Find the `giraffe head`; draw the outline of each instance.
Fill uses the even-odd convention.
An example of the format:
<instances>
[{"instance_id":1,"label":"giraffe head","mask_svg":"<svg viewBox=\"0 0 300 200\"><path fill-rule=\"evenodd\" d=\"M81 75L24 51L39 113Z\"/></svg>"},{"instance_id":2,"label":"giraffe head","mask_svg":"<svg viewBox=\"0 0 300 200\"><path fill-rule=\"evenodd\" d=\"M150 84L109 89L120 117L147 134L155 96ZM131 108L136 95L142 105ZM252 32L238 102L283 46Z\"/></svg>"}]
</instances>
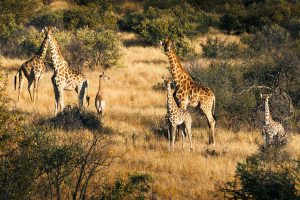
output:
<instances>
[{"instance_id":1,"label":"giraffe head","mask_svg":"<svg viewBox=\"0 0 300 200\"><path fill-rule=\"evenodd\" d=\"M171 85L175 83L174 82L171 76L167 76L169 77L163 77L163 81L168 90L171 90L173 85Z\"/></svg>"},{"instance_id":2,"label":"giraffe head","mask_svg":"<svg viewBox=\"0 0 300 200\"><path fill-rule=\"evenodd\" d=\"M53 35L51 34L59 31L58 30L56 27L48 26L46 28L45 26L42 30L42 34L43 33L49 36L49 35Z\"/></svg>"},{"instance_id":3,"label":"giraffe head","mask_svg":"<svg viewBox=\"0 0 300 200\"><path fill-rule=\"evenodd\" d=\"M265 94L260 94L261 98L264 100L268 101L269 99L270 97L271 99L272 94L271 94L263 93Z\"/></svg>"},{"instance_id":4,"label":"giraffe head","mask_svg":"<svg viewBox=\"0 0 300 200\"><path fill-rule=\"evenodd\" d=\"M105 79L109 80L111 78L107 75L106 74L104 71L99 75L99 79Z\"/></svg>"},{"instance_id":5,"label":"giraffe head","mask_svg":"<svg viewBox=\"0 0 300 200\"><path fill-rule=\"evenodd\" d=\"M164 50L165 53L169 53L171 51L173 44L173 43L169 37L167 37L162 41L160 41L160 45L163 46Z\"/></svg>"}]
</instances>

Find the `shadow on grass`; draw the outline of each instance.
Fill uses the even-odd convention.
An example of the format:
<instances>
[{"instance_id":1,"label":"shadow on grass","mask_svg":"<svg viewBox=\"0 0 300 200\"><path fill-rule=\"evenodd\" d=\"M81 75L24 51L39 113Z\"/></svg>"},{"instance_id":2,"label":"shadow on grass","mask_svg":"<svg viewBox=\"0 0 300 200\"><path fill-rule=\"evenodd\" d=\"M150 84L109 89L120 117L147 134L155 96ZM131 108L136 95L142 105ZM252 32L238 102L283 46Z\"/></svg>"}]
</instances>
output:
<instances>
[{"instance_id":1,"label":"shadow on grass","mask_svg":"<svg viewBox=\"0 0 300 200\"><path fill-rule=\"evenodd\" d=\"M68 131L75 131L81 129L86 129L91 131L96 132L100 131L107 134L111 134L113 131L111 128L107 127L103 127L101 121L97 118L96 114L90 111L84 110L77 107L72 107L69 105L65 107L63 111L57 114L57 116L52 117L45 119L40 119L37 124L44 125L48 125L54 128L63 129L61 130Z\"/></svg>"}]
</instances>

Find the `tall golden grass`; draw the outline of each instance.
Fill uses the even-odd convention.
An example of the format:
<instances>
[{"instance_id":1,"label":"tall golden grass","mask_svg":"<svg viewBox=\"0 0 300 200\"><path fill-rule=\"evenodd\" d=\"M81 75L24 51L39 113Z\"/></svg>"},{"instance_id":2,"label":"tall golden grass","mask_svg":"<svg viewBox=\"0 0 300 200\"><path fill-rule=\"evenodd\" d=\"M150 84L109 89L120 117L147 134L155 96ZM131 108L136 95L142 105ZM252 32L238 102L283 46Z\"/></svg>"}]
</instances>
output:
<instances>
[{"instance_id":1,"label":"tall golden grass","mask_svg":"<svg viewBox=\"0 0 300 200\"><path fill-rule=\"evenodd\" d=\"M161 81L162 76L169 74L166 68L168 64L167 58L159 48L136 46L132 45L123 49L124 56L122 62L125 66L124 68L108 69L107 73L111 79L103 82L105 97L108 105L103 120L104 126L111 128L114 134L110 136L113 142L113 149L117 158L106 172L111 180L117 176L136 171L150 173L154 178L153 192L161 199L213 199L218 185L222 184L234 175L236 163L257 152L261 139L259 131L247 132L234 132L223 129L217 125L216 136L216 145L212 147L208 146L207 127L192 127L194 151L189 152L187 143L184 151L178 143L176 143L174 152L169 152L167 139L161 135L165 131L164 116L166 109L166 93L152 90L152 87ZM31 103L27 89L27 80L24 84L20 102L16 103L17 107L34 115L38 114L46 116L54 115L54 96L51 82L52 70L46 72L40 85L39 98L35 105ZM22 64L23 60L0 57L1 67L8 71L9 86L8 93L12 99L17 99L17 93L13 88L13 79L17 69ZM91 105L86 109L97 112L93 105L98 85L98 75L104 69L100 69L84 72L90 81L89 94L91 98ZM287 149L295 159L300 159L299 135L293 135ZM65 92L65 104L77 104L77 96L75 92ZM133 34L120 34L122 40L136 39ZM198 115L192 120L206 120Z\"/></svg>"}]
</instances>

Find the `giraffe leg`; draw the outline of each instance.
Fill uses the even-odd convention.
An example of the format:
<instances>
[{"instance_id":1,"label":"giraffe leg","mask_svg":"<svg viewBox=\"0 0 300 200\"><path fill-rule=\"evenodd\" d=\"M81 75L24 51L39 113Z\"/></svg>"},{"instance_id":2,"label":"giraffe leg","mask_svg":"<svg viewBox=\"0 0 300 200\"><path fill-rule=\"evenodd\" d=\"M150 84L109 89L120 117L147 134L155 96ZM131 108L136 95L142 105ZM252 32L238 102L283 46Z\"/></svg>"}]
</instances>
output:
<instances>
[{"instance_id":1,"label":"giraffe leg","mask_svg":"<svg viewBox=\"0 0 300 200\"><path fill-rule=\"evenodd\" d=\"M184 149L184 144L186 132L185 127L181 127L182 139L182 149Z\"/></svg>"},{"instance_id":2,"label":"giraffe leg","mask_svg":"<svg viewBox=\"0 0 300 200\"><path fill-rule=\"evenodd\" d=\"M36 88L36 100L38 100L39 87L42 77L42 75L40 75L38 79L37 85Z\"/></svg>"},{"instance_id":3,"label":"giraffe leg","mask_svg":"<svg viewBox=\"0 0 300 200\"><path fill-rule=\"evenodd\" d=\"M204 113L207 119L209 127L209 144L211 145L215 143L214 133L215 131L215 118L214 120L213 115L211 109L202 109L202 110Z\"/></svg>"},{"instance_id":4,"label":"giraffe leg","mask_svg":"<svg viewBox=\"0 0 300 200\"><path fill-rule=\"evenodd\" d=\"M53 84L55 97L55 117L57 114L58 110L59 96L59 92L56 86L56 85Z\"/></svg>"},{"instance_id":5,"label":"giraffe leg","mask_svg":"<svg viewBox=\"0 0 300 200\"><path fill-rule=\"evenodd\" d=\"M79 108L82 108L83 106L83 100L85 96L85 89L84 85L82 85L78 87L79 92L78 95Z\"/></svg>"},{"instance_id":6,"label":"giraffe leg","mask_svg":"<svg viewBox=\"0 0 300 200\"><path fill-rule=\"evenodd\" d=\"M60 112L63 111L64 107L64 102L63 89L60 89L59 92L59 100L60 108Z\"/></svg>"},{"instance_id":7,"label":"giraffe leg","mask_svg":"<svg viewBox=\"0 0 300 200\"><path fill-rule=\"evenodd\" d=\"M19 81L18 94L18 102L20 98L21 87L22 89L23 78L22 71L20 71L19 74Z\"/></svg>"},{"instance_id":8,"label":"giraffe leg","mask_svg":"<svg viewBox=\"0 0 300 200\"><path fill-rule=\"evenodd\" d=\"M186 124L186 131L189 138L190 147L190 151L194 150L193 149L192 142L192 136L191 127L191 123L187 123L189 124Z\"/></svg>"},{"instance_id":9,"label":"giraffe leg","mask_svg":"<svg viewBox=\"0 0 300 200\"><path fill-rule=\"evenodd\" d=\"M168 136L169 146L169 150L171 150L171 128L169 124L168 127Z\"/></svg>"},{"instance_id":10,"label":"giraffe leg","mask_svg":"<svg viewBox=\"0 0 300 200\"><path fill-rule=\"evenodd\" d=\"M36 100L37 94L38 80L34 80L33 85L34 83L33 94L33 102L37 101Z\"/></svg>"},{"instance_id":11,"label":"giraffe leg","mask_svg":"<svg viewBox=\"0 0 300 200\"><path fill-rule=\"evenodd\" d=\"M34 81L35 80L28 80L28 89L27 87L30 97L31 101L33 101L33 97L31 93L31 88Z\"/></svg>"},{"instance_id":12,"label":"giraffe leg","mask_svg":"<svg viewBox=\"0 0 300 200\"><path fill-rule=\"evenodd\" d=\"M177 130L176 126L173 127L172 125L172 143L171 150L174 150L175 141L176 137L176 128Z\"/></svg>"}]
</instances>

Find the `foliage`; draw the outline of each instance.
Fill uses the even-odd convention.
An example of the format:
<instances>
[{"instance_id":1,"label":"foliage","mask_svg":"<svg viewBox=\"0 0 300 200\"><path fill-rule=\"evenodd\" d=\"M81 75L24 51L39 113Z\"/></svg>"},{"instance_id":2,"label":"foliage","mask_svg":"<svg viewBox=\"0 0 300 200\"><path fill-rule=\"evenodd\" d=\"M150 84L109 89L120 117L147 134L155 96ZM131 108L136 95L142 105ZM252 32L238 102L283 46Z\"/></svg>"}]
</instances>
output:
<instances>
[{"instance_id":1,"label":"foliage","mask_svg":"<svg viewBox=\"0 0 300 200\"><path fill-rule=\"evenodd\" d=\"M61 29L74 30L81 28L86 27L86 26L93 29L105 28L106 29L117 30L117 22L118 18L117 14L115 14L113 10L102 10L98 7L94 7L96 6L92 4L91 5L80 7L75 9L65 10L61 10L53 11L43 10L37 15L36 15L31 19L30 24L41 29L46 26L55 26Z\"/></svg>"},{"instance_id":2,"label":"foliage","mask_svg":"<svg viewBox=\"0 0 300 200\"><path fill-rule=\"evenodd\" d=\"M180 6L176 6L171 9L161 9L150 7L143 12L130 12L125 15L124 19L119 22L120 25L123 30L132 30L139 34L144 40L150 44L157 45L161 40L167 36L170 36L177 44L177 53L181 56L185 57L194 53L187 40L200 33L208 32L208 28L212 23L212 18L203 12L196 11L195 9L188 4L183 4Z\"/></svg>"},{"instance_id":3,"label":"foliage","mask_svg":"<svg viewBox=\"0 0 300 200\"><path fill-rule=\"evenodd\" d=\"M72 108L71 106L66 106L62 112L58 113L58 115L49 119L44 122L42 121L39 123L44 124L48 124L56 128L62 129L66 131L73 131L81 129L88 129L92 131L96 131L100 130L101 126L101 125L95 114L91 112L89 112L85 110L81 110L77 107Z\"/></svg>"},{"instance_id":4,"label":"foliage","mask_svg":"<svg viewBox=\"0 0 300 200\"><path fill-rule=\"evenodd\" d=\"M218 57L223 58L228 58L236 57L240 55L241 55L242 49L240 45L236 42L227 42L224 40L223 40L216 38L208 38L205 44L201 44L201 45L203 52L204 53L202 53L204 57L214 58Z\"/></svg>"},{"instance_id":5,"label":"foliage","mask_svg":"<svg viewBox=\"0 0 300 200\"><path fill-rule=\"evenodd\" d=\"M97 30L97 31L86 28L82 28L84 29L79 29L76 33L76 39L73 40L73 45L76 43L80 46L80 52L74 54L74 50L76 49L76 44L73 49L71 44L68 49L73 52L74 59L76 58L82 59L86 59L90 60L98 66L100 65L107 68L110 67L119 67L120 63L119 61L122 55L121 52L121 44L117 36L117 32L106 30ZM82 54L83 51L85 55Z\"/></svg>"},{"instance_id":6,"label":"foliage","mask_svg":"<svg viewBox=\"0 0 300 200\"><path fill-rule=\"evenodd\" d=\"M96 132L82 134L80 131L75 134L71 132L64 132L63 137L46 126L34 125L26 121L28 114L14 109L11 105L11 101L6 98L6 86L5 79L1 73L0 98L0 199L50 199L54 197L57 199L64 199L71 196L75 199L91 198L89 191L92 190L94 195L100 195L99 186L102 180L95 177L100 175L102 171L108 167L112 161L112 156L109 150L109 141L104 134L105 130L98 129Z\"/></svg>"},{"instance_id":7,"label":"foliage","mask_svg":"<svg viewBox=\"0 0 300 200\"><path fill-rule=\"evenodd\" d=\"M36 14L36 11L39 7L41 3L41 1L39 0L24 0L20 1L12 0L2 0L1 2L0 0L0 5L1 15L10 15L14 16L14 18L17 24L24 23L28 22L31 17Z\"/></svg>"},{"instance_id":8,"label":"foliage","mask_svg":"<svg viewBox=\"0 0 300 200\"><path fill-rule=\"evenodd\" d=\"M42 42L44 38L43 34L32 27L26 28L22 26L18 26L12 27L12 25L5 26L4 24L3 28L4 30L0 36L0 41L4 41L0 45L1 49L0 51L3 55L12 56L31 56L38 51Z\"/></svg>"},{"instance_id":9,"label":"foliage","mask_svg":"<svg viewBox=\"0 0 300 200\"><path fill-rule=\"evenodd\" d=\"M151 194L151 185L150 185L153 181L153 177L148 174L139 173L135 173L129 175L127 180L126 180L119 178L115 181L114 185L108 187L102 194L100 198L101 199L113 200L122 199L149 199Z\"/></svg>"},{"instance_id":10,"label":"foliage","mask_svg":"<svg viewBox=\"0 0 300 200\"><path fill-rule=\"evenodd\" d=\"M191 74L200 85L204 85L210 87L214 91L217 100L215 113L217 118L218 122L230 128L235 128L239 129L241 127L247 128L246 124L249 124L249 128L255 126L259 125L259 121L257 118L257 105L256 101L257 97L256 95L251 93L247 93L242 95L237 95L237 92L242 90L244 81L243 75L247 69L246 67L237 67L224 62L220 63L214 63L209 67L204 69L199 67L198 63L191 63L189 67ZM234 121L236 123L231 123Z\"/></svg>"},{"instance_id":11,"label":"foliage","mask_svg":"<svg viewBox=\"0 0 300 200\"><path fill-rule=\"evenodd\" d=\"M243 162L238 163L236 170L236 175L233 181L229 181L222 187L220 187L220 197L228 199L299 199L299 191L297 191L297 185L300 181L299 177L300 169L299 163L290 159L290 158L283 149L268 149L268 151L263 151L256 155L249 157Z\"/></svg>"},{"instance_id":12,"label":"foliage","mask_svg":"<svg viewBox=\"0 0 300 200\"><path fill-rule=\"evenodd\" d=\"M234 31L238 30L239 26L240 26L239 21L236 15L231 14L227 14L227 12L225 15L220 18L220 28L223 29L229 34L233 31Z\"/></svg>"}]
</instances>

